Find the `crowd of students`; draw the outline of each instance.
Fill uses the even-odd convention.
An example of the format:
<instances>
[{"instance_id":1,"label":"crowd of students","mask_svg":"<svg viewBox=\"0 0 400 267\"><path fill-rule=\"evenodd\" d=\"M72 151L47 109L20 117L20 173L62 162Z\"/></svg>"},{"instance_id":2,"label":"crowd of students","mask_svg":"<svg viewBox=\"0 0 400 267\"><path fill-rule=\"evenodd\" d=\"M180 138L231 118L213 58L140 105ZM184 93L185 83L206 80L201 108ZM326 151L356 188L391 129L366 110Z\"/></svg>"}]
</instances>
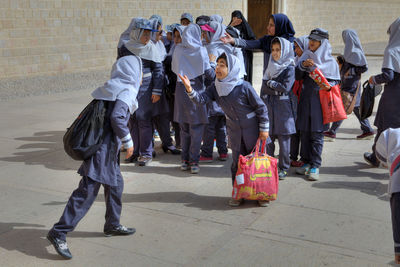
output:
<instances>
[{"instance_id":1,"label":"crowd of students","mask_svg":"<svg viewBox=\"0 0 400 267\"><path fill-rule=\"evenodd\" d=\"M239 155L249 155L259 139L268 142L267 151L270 156L275 156L275 141L279 142L279 179L285 179L291 166L296 168L296 173L306 176L309 181L318 181L322 157L324 138L334 139L341 122L336 122L331 125L324 124L319 92L340 83L343 91L360 95L359 85L362 73L367 70L367 62L356 31L349 29L343 31L344 55L337 58L332 57L328 31L318 28L312 29L309 35L296 38L293 25L285 14L270 15L266 35L258 40L240 11L234 11L229 25L224 25L221 15L199 16L195 21L190 13L183 13L179 23L164 26L161 16L153 15L148 19L135 17L121 35L118 45L118 57L112 69L110 80L93 92L93 98L112 102L107 111L112 134L107 136L102 147L91 159L84 162L78 172L83 177L78 188L72 194L62 216L49 232L48 237L60 255L67 259L72 257L66 242L66 234L72 231L91 206L102 184L105 188L106 220L104 230L105 236L133 234L136 230L119 225L123 184L118 162L121 144L126 151L125 163L137 162L139 166L148 166L155 155L153 134L155 129L159 132L163 151L181 155L180 169L195 174L200 171L199 163L213 161L214 138L219 154L218 160L227 161L229 147L232 151L231 175L233 183L237 172ZM379 128L376 140L385 129L400 127L400 119L398 106L400 97L400 41L399 18L389 27L390 40L385 56L382 74L370 78L370 84L387 83L374 124ZM252 53L253 49L261 49L264 54L262 86L259 96L252 85ZM368 120L361 120L358 100L354 112L360 122L363 133L356 137L360 139L374 137L374 132ZM316 68L320 69L330 86L314 81L308 74ZM365 154L366 161L377 167L377 152L374 145L372 154ZM243 201L231 199L229 205L238 206ZM268 201L259 201L259 206L268 206ZM171 127L175 133L175 144L171 137Z\"/></svg>"}]
</instances>

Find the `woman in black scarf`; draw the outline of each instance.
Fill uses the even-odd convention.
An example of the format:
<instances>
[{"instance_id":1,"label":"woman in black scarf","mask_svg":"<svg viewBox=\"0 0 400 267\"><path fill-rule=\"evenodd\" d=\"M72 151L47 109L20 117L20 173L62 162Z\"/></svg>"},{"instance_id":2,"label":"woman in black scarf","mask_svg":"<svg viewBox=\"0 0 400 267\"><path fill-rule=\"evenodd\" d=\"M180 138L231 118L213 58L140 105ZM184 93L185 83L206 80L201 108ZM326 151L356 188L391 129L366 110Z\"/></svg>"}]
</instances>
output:
<instances>
[{"instance_id":1,"label":"woman in black scarf","mask_svg":"<svg viewBox=\"0 0 400 267\"><path fill-rule=\"evenodd\" d=\"M235 28L239 31L239 37L245 40L254 40L257 38L256 37L247 21L240 10L234 10L236 11L232 12L231 19L229 26L233 26ZM243 49L242 49L244 60L246 72L247 74L244 79L249 82L252 83L253 58L253 52L249 50Z\"/></svg>"}]
</instances>

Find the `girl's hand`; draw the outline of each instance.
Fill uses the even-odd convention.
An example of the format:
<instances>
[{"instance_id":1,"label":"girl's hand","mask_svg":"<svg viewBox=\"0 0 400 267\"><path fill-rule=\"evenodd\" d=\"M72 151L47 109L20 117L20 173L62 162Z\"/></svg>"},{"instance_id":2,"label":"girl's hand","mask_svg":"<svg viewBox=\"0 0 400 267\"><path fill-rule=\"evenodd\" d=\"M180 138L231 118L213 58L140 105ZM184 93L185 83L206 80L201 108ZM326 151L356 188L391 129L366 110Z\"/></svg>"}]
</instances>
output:
<instances>
[{"instance_id":1,"label":"girl's hand","mask_svg":"<svg viewBox=\"0 0 400 267\"><path fill-rule=\"evenodd\" d=\"M155 103L159 101L160 100L160 96L158 95L152 95L151 99L153 104L154 103Z\"/></svg>"},{"instance_id":2,"label":"girl's hand","mask_svg":"<svg viewBox=\"0 0 400 267\"><path fill-rule=\"evenodd\" d=\"M191 87L190 81L186 75L182 76L183 75L178 74L179 77L182 81L186 89L187 94L188 93L191 93L193 89Z\"/></svg>"},{"instance_id":3,"label":"girl's hand","mask_svg":"<svg viewBox=\"0 0 400 267\"><path fill-rule=\"evenodd\" d=\"M265 131L265 132L260 131L259 134L259 138L261 141L265 141L269 136L269 132Z\"/></svg>"},{"instance_id":4,"label":"girl's hand","mask_svg":"<svg viewBox=\"0 0 400 267\"><path fill-rule=\"evenodd\" d=\"M305 59L307 60L303 61L302 65L305 67L311 67L315 65L314 61L311 59Z\"/></svg>"},{"instance_id":5,"label":"girl's hand","mask_svg":"<svg viewBox=\"0 0 400 267\"><path fill-rule=\"evenodd\" d=\"M233 45L235 42L234 38L232 37L231 37L227 32L225 36L220 38L221 41L226 44L229 43Z\"/></svg>"},{"instance_id":6,"label":"girl's hand","mask_svg":"<svg viewBox=\"0 0 400 267\"><path fill-rule=\"evenodd\" d=\"M316 82L320 88L322 90L329 91L331 88L331 86L329 86L324 83L322 83Z\"/></svg>"},{"instance_id":7,"label":"girl's hand","mask_svg":"<svg viewBox=\"0 0 400 267\"><path fill-rule=\"evenodd\" d=\"M216 58L216 56L212 54L207 55L209 56L210 63L211 62L215 62Z\"/></svg>"},{"instance_id":8,"label":"girl's hand","mask_svg":"<svg viewBox=\"0 0 400 267\"><path fill-rule=\"evenodd\" d=\"M373 81L373 76L371 76L368 81L370 85L371 83L372 85L375 84L374 79Z\"/></svg>"},{"instance_id":9,"label":"girl's hand","mask_svg":"<svg viewBox=\"0 0 400 267\"><path fill-rule=\"evenodd\" d=\"M126 154L125 159L129 159L133 154L134 147L131 147L126 149Z\"/></svg>"}]
</instances>

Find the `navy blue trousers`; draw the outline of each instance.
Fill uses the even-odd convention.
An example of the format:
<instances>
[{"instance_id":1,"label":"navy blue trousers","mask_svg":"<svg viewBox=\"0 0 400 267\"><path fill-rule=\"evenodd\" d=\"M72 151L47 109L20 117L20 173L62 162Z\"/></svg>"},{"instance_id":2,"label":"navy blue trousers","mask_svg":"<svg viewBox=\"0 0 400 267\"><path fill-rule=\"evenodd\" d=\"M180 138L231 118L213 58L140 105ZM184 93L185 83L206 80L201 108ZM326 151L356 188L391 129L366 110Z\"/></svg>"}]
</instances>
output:
<instances>
[{"instance_id":1,"label":"navy blue trousers","mask_svg":"<svg viewBox=\"0 0 400 267\"><path fill-rule=\"evenodd\" d=\"M232 184L233 186L238 168L238 164L239 156L241 155L245 156L251 153L254 147L246 147L246 146L243 140L241 141L240 150L232 150L232 162L231 166Z\"/></svg>"},{"instance_id":2,"label":"navy blue trousers","mask_svg":"<svg viewBox=\"0 0 400 267\"><path fill-rule=\"evenodd\" d=\"M160 138L162 142L162 145L166 147L173 146L173 141L171 137L170 130L170 115L167 111L167 113L163 113L154 117L153 116L153 120L155 127L159 134Z\"/></svg>"},{"instance_id":3,"label":"navy blue trousers","mask_svg":"<svg viewBox=\"0 0 400 267\"><path fill-rule=\"evenodd\" d=\"M214 139L216 139L216 144L219 154L227 154L228 150L227 148L226 133L226 119L224 115L220 116L211 116L208 118L210 123L206 125L203 136L203 142L201 148L201 156L208 157L212 157L213 155Z\"/></svg>"},{"instance_id":4,"label":"navy blue trousers","mask_svg":"<svg viewBox=\"0 0 400 267\"><path fill-rule=\"evenodd\" d=\"M66 241L66 233L73 231L79 222L86 214L92 205L98 194L101 185L103 184L106 207L104 230L105 231L112 229L120 225L120 218L122 206L122 195L124 184L122 176L118 177L118 186L114 187L97 182L85 176L80 181L78 188L74 190L68 201L68 202L60 219L52 228L49 233L52 236Z\"/></svg>"},{"instance_id":5,"label":"navy blue trousers","mask_svg":"<svg viewBox=\"0 0 400 267\"><path fill-rule=\"evenodd\" d=\"M361 120L360 112L360 108L358 107L354 107L353 113L355 114L360 124L360 127L363 132L363 133L367 133L372 132L374 131L369 122L368 118L363 120ZM344 120L340 121L339 121L332 123L332 125L329 130L329 131L335 134L336 134L337 129L339 128L343 121Z\"/></svg>"},{"instance_id":6,"label":"navy blue trousers","mask_svg":"<svg viewBox=\"0 0 400 267\"><path fill-rule=\"evenodd\" d=\"M394 252L396 253L400 253L400 193L394 193L391 195L390 202L391 207L392 227L394 243Z\"/></svg>"},{"instance_id":7,"label":"navy blue trousers","mask_svg":"<svg viewBox=\"0 0 400 267\"><path fill-rule=\"evenodd\" d=\"M131 134L134 145L134 155L139 155L143 156L152 157L153 147L153 126L151 120L138 120L134 114L130 119L131 129Z\"/></svg>"},{"instance_id":8,"label":"navy blue trousers","mask_svg":"<svg viewBox=\"0 0 400 267\"><path fill-rule=\"evenodd\" d=\"M278 166L280 170L288 171L290 167L290 145L291 145L290 141L291 135L272 135L271 137L270 135L271 141L272 142L267 145L267 152L270 156L274 156L275 148L275 140L278 139L279 145L279 157Z\"/></svg>"},{"instance_id":9,"label":"navy blue trousers","mask_svg":"<svg viewBox=\"0 0 400 267\"><path fill-rule=\"evenodd\" d=\"M319 132L301 131L301 151L302 161L305 163L310 164L312 168L318 168L321 166L322 160L322 155L324 139L323 132Z\"/></svg>"},{"instance_id":10,"label":"navy blue trousers","mask_svg":"<svg viewBox=\"0 0 400 267\"><path fill-rule=\"evenodd\" d=\"M193 163L198 163L200 156L200 150L202 138L205 126L205 124L196 124L180 123L181 133L181 144L182 148L181 157L182 161Z\"/></svg>"}]
</instances>

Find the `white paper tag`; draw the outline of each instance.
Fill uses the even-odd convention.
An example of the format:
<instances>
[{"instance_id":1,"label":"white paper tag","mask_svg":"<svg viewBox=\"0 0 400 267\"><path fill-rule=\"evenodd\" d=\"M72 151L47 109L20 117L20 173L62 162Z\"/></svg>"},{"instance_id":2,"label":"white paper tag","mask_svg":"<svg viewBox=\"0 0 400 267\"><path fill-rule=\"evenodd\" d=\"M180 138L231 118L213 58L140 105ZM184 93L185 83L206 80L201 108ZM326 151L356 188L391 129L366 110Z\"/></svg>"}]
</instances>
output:
<instances>
[{"instance_id":1,"label":"white paper tag","mask_svg":"<svg viewBox=\"0 0 400 267\"><path fill-rule=\"evenodd\" d=\"M242 174L238 175L236 177L237 186L238 185L244 184L244 175Z\"/></svg>"}]
</instances>

